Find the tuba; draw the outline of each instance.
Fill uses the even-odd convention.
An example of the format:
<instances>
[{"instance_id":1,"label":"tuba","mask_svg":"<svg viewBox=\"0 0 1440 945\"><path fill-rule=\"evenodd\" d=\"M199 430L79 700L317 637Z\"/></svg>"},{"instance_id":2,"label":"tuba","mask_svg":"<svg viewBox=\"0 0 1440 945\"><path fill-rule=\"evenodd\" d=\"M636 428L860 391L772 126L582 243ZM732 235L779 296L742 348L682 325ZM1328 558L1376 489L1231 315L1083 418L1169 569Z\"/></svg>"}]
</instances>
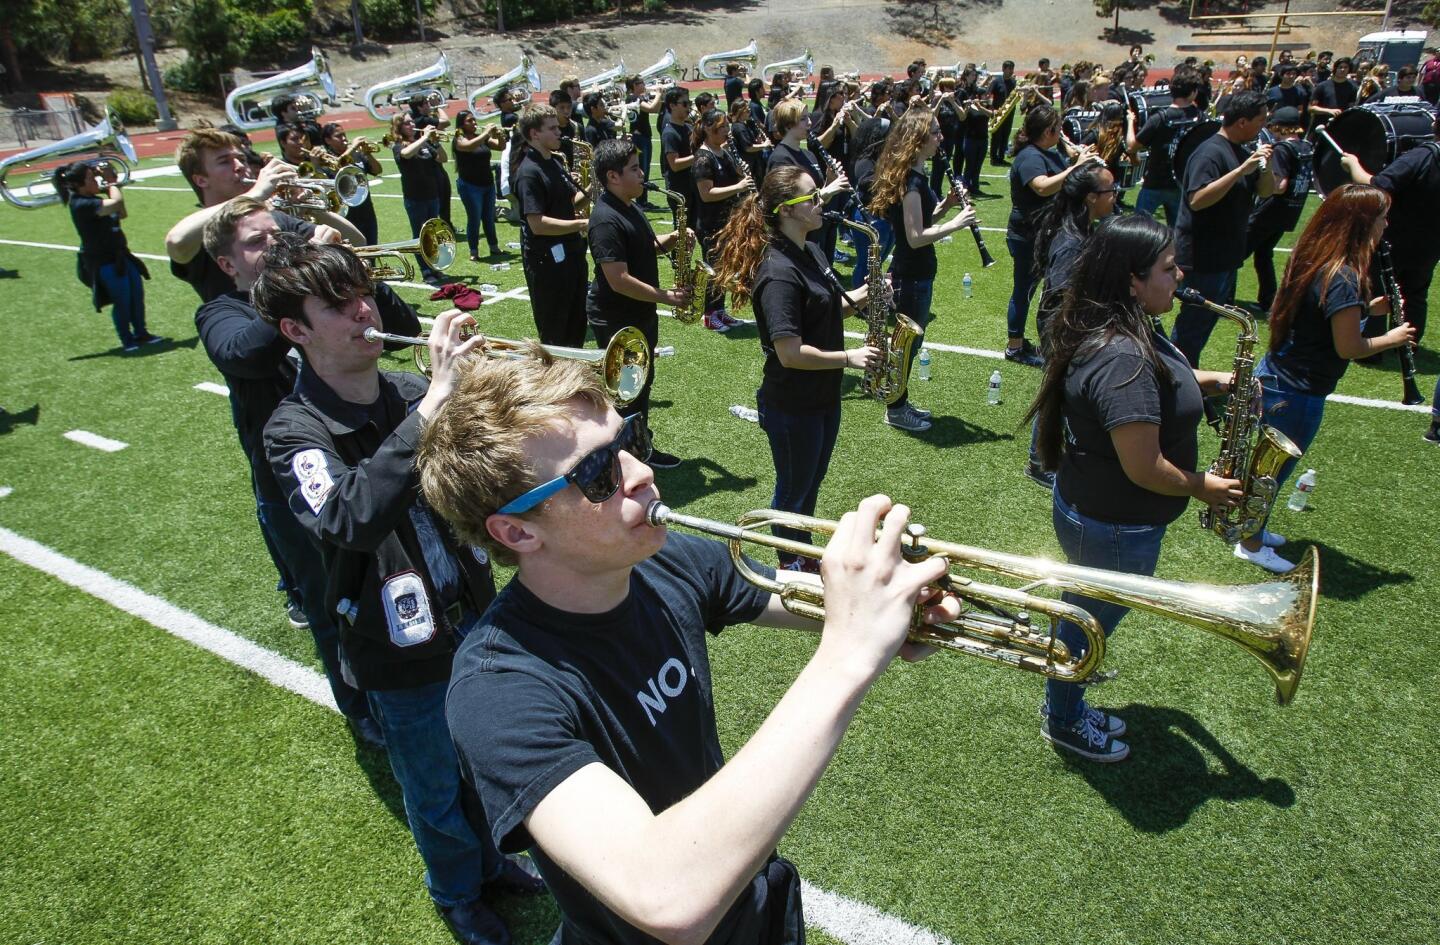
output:
<instances>
[{"instance_id":1,"label":"tuba","mask_svg":"<svg viewBox=\"0 0 1440 945\"><path fill-rule=\"evenodd\" d=\"M324 112L326 104L336 102L336 87L322 52L312 48L310 61L301 66L236 88L225 98L225 110L229 121L245 131L252 131L272 126L279 117L271 113L270 104L274 97L287 93L305 96L308 101L301 109L303 115L313 118ZM250 97L263 94L266 98L262 101L252 101Z\"/></svg>"},{"instance_id":2,"label":"tuba","mask_svg":"<svg viewBox=\"0 0 1440 945\"><path fill-rule=\"evenodd\" d=\"M486 83L469 95L469 109L474 113L477 123L498 117L501 113L499 109L490 107L487 101L498 95L503 90L508 89L515 104L521 106L529 102L533 94L541 88L541 77L529 56L522 56L520 63L512 70Z\"/></svg>"},{"instance_id":3,"label":"tuba","mask_svg":"<svg viewBox=\"0 0 1440 945\"><path fill-rule=\"evenodd\" d=\"M90 154L89 163L108 163L115 167L118 186L129 184L132 164L138 163L137 154L122 125L114 115L107 112L106 118L90 129L59 141L37 147L0 160L0 197L15 206L24 209L35 209L60 202L60 195L53 190L48 175L30 181L17 189L7 183L8 174L15 168L26 168L38 162L53 163L55 159L73 155Z\"/></svg>"},{"instance_id":4,"label":"tuba","mask_svg":"<svg viewBox=\"0 0 1440 945\"><path fill-rule=\"evenodd\" d=\"M453 265L456 257L456 234L449 224L437 217L427 221L422 225L419 236L415 239L354 248L353 252L365 263L372 281L413 281L415 273L411 257L417 257L434 270L443 271Z\"/></svg>"},{"instance_id":5,"label":"tuba","mask_svg":"<svg viewBox=\"0 0 1440 945\"><path fill-rule=\"evenodd\" d=\"M535 348L541 349L552 357L593 363L601 372L604 384L617 405L623 407L633 402L641 393L647 380L652 355L643 332L631 325L618 330L604 350L555 346L486 336L477 351L481 356L499 359L519 360L533 357ZM414 346L416 368L428 377L431 373L428 351L428 336L415 337L390 334L368 327L363 334L367 341L381 341ZM459 329L462 339L482 334L476 327L467 324Z\"/></svg>"},{"instance_id":6,"label":"tuba","mask_svg":"<svg viewBox=\"0 0 1440 945\"><path fill-rule=\"evenodd\" d=\"M911 626L909 640L974 656L999 664L1074 683L1094 675L1104 657L1104 633L1095 617L1080 607L1031 593L1037 586L1080 595L1177 620L1230 641L1258 659L1275 682L1277 703L1289 705L1298 687L1311 640L1319 585L1318 558L1312 546L1298 567L1278 580L1245 586L1220 586L1174 581L1085 567L928 539L923 526L911 523L901 541L901 556L913 563L940 556L954 567L973 569L1027 582L1019 588L983 583L952 571L937 583L970 607L953 623L923 624L919 607ZM824 550L809 543L770 535L771 525L831 535L838 523L771 509L751 511L734 525L676 513L656 499L646 510L651 526L678 525L728 541L734 566L743 579L778 596L788 612L814 620L825 620L823 588L807 582L781 582L756 572L744 559L746 542L817 560ZM1055 624L1062 619L1073 623L1087 636L1087 653L1075 655L1055 635ZM1036 628L1033 614L1049 619L1049 630Z\"/></svg>"},{"instance_id":7,"label":"tuba","mask_svg":"<svg viewBox=\"0 0 1440 945\"><path fill-rule=\"evenodd\" d=\"M653 92L663 92L684 79L685 68L677 63L675 50L667 49L660 60L638 73L638 77L644 80L647 90Z\"/></svg>"},{"instance_id":8,"label":"tuba","mask_svg":"<svg viewBox=\"0 0 1440 945\"><path fill-rule=\"evenodd\" d=\"M878 232L870 225L851 220L838 213L827 211L824 215L827 220L850 227L869 237L868 262L872 268L867 271L866 344L880 351L880 364L874 368L866 368L862 382L862 391L866 396L889 406L897 402L907 389L911 365L910 352L923 330L907 315L896 313L894 329L889 328L889 316L893 309L893 294L883 272Z\"/></svg>"},{"instance_id":9,"label":"tuba","mask_svg":"<svg viewBox=\"0 0 1440 945\"><path fill-rule=\"evenodd\" d=\"M719 52L699 57L697 65L697 75L703 79L719 80L725 78L727 74L726 68L731 62L740 64L742 74L746 74L758 64L758 47L753 37L747 46L726 52Z\"/></svg>"},{"instance_id":10,"label":"tuba","mask_svg":"<svg viewBox=\"0 0 1440 945\"><path fill-rule=\"evenodd\" d=\"M803 78L807 78L814 73L814 60L808 48L804 53L791 59L769 64L763 67L761 75L764 81L769 84L776 73L783 71L798 70L803 70Z\"/></svg>"},{"instance_id":11,"label":"tuba","mask_svg":"<svg viewBox=\"0 0 1440 945\"><path fill-rule=\"evenodd\" d=\"M602 92L608 87L614 84L626 74L625 64L622 57L614 67L580 81L582 99L584 94L598 91Z\"/></svg>"},{"instance_id":12,"label":"tuba","mask_svg":"<svg viewBox=\"0 0 1440 945\"><path fill-rule=\"evenodd\" d=\"M655 184L647 182L644 189L665 194L675 205L675 225L677 234L670 255L676 288L686 292L685 301L674 307L674 318L683 324L693 324L699 320L709 279L713 271L703 258L694 259L695 241L690 232L688 212L684 195L662 188Z\"/></svg>"},{"instance_id":13,"label":"tuba","mask_svg":"<svg viewBox=\"0 0 1440 945\"><path fill-rule=\"evenodd\" d=\"M1218 429L1222 438L1219 455L1209 468L1210 473L1224 478L1239 480L1244 496L1234 509L1219 507L1201 509L1199 523L1232 545L1260 532L1277 495L1279 471L1287 461L1300 458L1302 451L1284 434L1262 423L1261 404L1256 395L1253 374L1255 345L1257 341L1254 318L1240 308L1212 303L1195 290L1182 288L1176 293L1187 303L1201 305L1214 313L1237 323L1240 329L1234 361L1234 385Z\"/></svg>"},{"instance_id":14,"label":"tuba","mask_svg":"<svg viewBox=\"0 0 1440 945\"><path fill-rule=\"evenodd\" d=\"M425 68L386 82L379 83L369 88L364 95L364 105L371 117L378 122L387 122L394 111L406 109L413 97L422 96L434 107L439 107L454 94L454 81L447 57L443 52L436 62Z\"/></svg>"}]
</instances>

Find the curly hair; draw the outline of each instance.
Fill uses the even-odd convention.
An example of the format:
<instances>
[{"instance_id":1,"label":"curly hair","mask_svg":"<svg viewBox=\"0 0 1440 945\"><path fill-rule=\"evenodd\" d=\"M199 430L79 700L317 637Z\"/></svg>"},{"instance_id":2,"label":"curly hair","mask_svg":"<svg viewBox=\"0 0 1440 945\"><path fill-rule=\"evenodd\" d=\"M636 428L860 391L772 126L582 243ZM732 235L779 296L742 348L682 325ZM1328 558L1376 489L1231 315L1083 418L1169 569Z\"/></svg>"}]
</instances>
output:
<instances>
[{"instance_id":1,"label":"curly hair","mask_svg":"<svg viewBox=\"0 0 1440 945\"><path fill-rule=\"evenodd\" d=\"M749 194L735 207L724 226L715 237L715 244L721 248L713 270L712 285L730 292L736 307L743 308L749 304L755 273L770 243L782 237L779 228L781 204L799 195L802 180L810 180L809 173L792 164L773 167L766 175L760 189Z\"/></svg>"},{"instance_id":2,"label":"curly hair","mask_svg":"<svg viewBox=\"0 0 1440 945\"><path fill-rule=\"evenodd\" d=\"M909 108L895 123L885 141L884 147L877 161L872 187L872 198L866 209L873 215L884 217L890 207L901 200L905 192L906 181L920 151L930 136L934 114L928 106L916 105Z\"/></svg>"}]
</instances>

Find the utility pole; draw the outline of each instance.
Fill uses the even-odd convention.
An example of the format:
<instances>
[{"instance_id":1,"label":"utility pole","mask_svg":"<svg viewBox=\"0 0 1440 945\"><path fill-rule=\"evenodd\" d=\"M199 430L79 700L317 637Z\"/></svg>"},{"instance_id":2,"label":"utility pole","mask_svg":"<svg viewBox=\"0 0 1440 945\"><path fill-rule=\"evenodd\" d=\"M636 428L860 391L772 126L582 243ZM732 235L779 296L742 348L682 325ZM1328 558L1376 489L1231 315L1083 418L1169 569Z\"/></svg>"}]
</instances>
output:
<instances>
[{"instance_id":1,"label":"utility pole","mask_svg":"<svg viewBox=\"0 0 1440 945\"><path fill-rule=\"evenodd\" d=\"M425 30L422 6L421 0L415 0L415 5L420 42L426 42Z\"/></svg>"},{"instance_id":2,"label":"utility pole","mask_svg":"<svg viewBox=\"0 0 1440 945\"><path fill-rule=\"evenodd\" d=\"M350 8L355 39L355 45L357 49L363 45L364 41L361 16L360 0L351 0Z\"/></svg>"},{"instance_id":3,"label":"utility pole","mask_svg":"<svg viewBox=\"0 0 1440 945\"><path fill-rule=\"evenodd\" d=\"M503 4L504 0L497 0L497 31L503 33L505 30Z\"/></svg>"},{"instance_id":4,"label":"utility pole","mask_svg":"<svg viewBox=\"0 0 1440 945\"><path fill-rule=\"evenodd\" d=\"M146 0L130 0L132 15L136 31L138 51L144 63L150 86L158 108L157 128L161 131L173 131L178 127L169 110L168 102L154 54L154 36L149 17Z\"/></svg>"}]
</instances>

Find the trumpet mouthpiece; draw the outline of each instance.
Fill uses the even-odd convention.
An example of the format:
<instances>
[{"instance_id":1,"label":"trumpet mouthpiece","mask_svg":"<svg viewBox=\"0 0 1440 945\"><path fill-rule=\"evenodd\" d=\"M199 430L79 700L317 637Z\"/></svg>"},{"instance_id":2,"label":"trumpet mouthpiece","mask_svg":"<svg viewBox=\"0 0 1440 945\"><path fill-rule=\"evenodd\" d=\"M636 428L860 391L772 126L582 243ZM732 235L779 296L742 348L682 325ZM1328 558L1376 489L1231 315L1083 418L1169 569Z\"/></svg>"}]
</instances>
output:
<instances>
[{"instance_id":1,"label":"trumpet mouthpiece","mask_svg":"<svg viewBox=\"0 0 1440 945\"><path fill-rule=\"evenodd\" d=\"M646 522L653 527L657 527L664 524L670 513L671 509L658 499L651 502L647 508L646 513Z\"/></svg>"},{"instance_id":2,"label":"trumpet mouthpiece","mask_svg":"<svg viewBox=\"0 0 1440 945\"><path fill-rule=\"evenodd\" d=\"M371 342L383 340L384 333L373 327L364 329L363 336L366 341Z\"/></svg>"}]
</instances>

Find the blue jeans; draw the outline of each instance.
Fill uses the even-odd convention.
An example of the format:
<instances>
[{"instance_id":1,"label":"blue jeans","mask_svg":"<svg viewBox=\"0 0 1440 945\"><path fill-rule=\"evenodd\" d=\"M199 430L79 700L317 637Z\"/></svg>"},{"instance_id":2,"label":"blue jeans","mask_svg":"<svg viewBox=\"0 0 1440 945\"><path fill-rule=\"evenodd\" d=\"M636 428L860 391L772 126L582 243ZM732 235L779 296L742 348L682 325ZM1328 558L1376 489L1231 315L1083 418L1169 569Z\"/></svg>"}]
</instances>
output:
<instances>
[{"instance_id":1,"label":"blue jeans","mask_svg":"<svg viewBox=\"0 0 1440 945\"><path fill-rule=\"evenodd\" d=\"M1007 334L1010 339L1019 339L1024 337L1030 302L1038 285L1033 268L1033 253L1034 243L1007 233L1006 244L1013 261L1013 282L1012 293L1007 310Z\"/></svg>"},{"instance_id":2,"label":"blue jeans","mask_svg":"<svg viewBox=\"0 0 1440 945\"><path fill-rule=\"evenodd\" d=\"M858 222L867 224L875 229L879 237L879 259L882 263L894 247L895 240L893 230L887 221L869 214L857 205L852 217ZM855 230L853 246L856 258L852 279L852 288L858 288L865 283L868 276L870 240L868 236L859 230Z\"/></svg>"},{"instance_id":3,"label":"blue jeans","mask_svg":"<svg viewBox=\"0 0 1440 945\"><path fill-rule=\"evenodd\" d=\"M1440 378L1437 378L1436 388L1431 400L1432 408L1432 418L1434 422L1440 423Z\"/></svg>"},{"instance_id":4,"label":"blue jeans","mask_svg":"<svg viewBox=\"0 0 1440 945\"><path fill-rule=\"evenodd\" d=\"M1185 356L1192 366L1198 367L1199 357L1219 317L1203 306L1183 303L1173 325L1170 339ZM1236 289L1237 270L1219 272L1186 271L1183 285L1199 292L1209 300L1222 305L1227 305L1233 302Z\"/></svg>"},{"instance_id":5,"label":"blue jeans","mask_svg":"<svg viewBox=\"0 0 1440 945\"><path fill-rule=\"evenodd\" d=\"M461 201L466 210L467 218L466 236L471 255L478 255L478 243L479 231L482 224L488 245L492 253L498 252L498 240L496 232L496 198L495 187L475 185L457 177L457 187Z\"/></svg>"},{"instance_id":6,"label":"blue jeans","mask_svg":"<svg viewBox=\"0 0 1440 945\"><path fill-rule=\"evenodd\" d=\"M145 321L143 281L137 266L126 262L122 274L115 263L107 263L98 268L97 275L112 301L112 320L122 347L129 347L148 337Z\"/></svg>"},{"instance_id":7,"label":"blue jeans","mask_svg":"<svg viewBox=\"0 0 1440 945\"><path fill-rule=\"evenodd\" d=\"M1058 487L1053 491L1052 520L1056 534L1067 561L1071 564L1147 576L1154 574L1167 525L1120 525L1088 517L1066 503ZM1063 726L1073 724L1080 716L1083 688L1080 684L1046 680L1046 712L1053 721ZM1084 608L1096 618L1108 638L1129 608L1067 592L1062 595L1062 601ZM1075 624L1061 621L1056 633L1074 655L1085 651L1085 637Z\"/></svg>"},{"instance_id":8,"label":"blue jeans","mask_svg":"<svg viewBox=\"0 0 1440 945\"><path fill-rule=\"evenodd\" d=\"M826 474L840 427L841 413L839 403L828 411L812 414L790 413L767 403L763 393L757 391L757 403L761 426L768 438L776 474L776 483L771 505L774 509L808 515L814 514L821 484ZM775 536L800 541L810 541L810 533L800 530L775 527L771 530ZM779 557L782 566L795 558L782 552Z\"/></svg>"},{"instance_id":9,"label":"blue jeans","mask_svg":"<svg viewBox=\"0 0 1440 945\"><path fill-rule=\"evenodd\" d=\"M1273 374L1266 355L1255 365L1254 374L1261 380L1263 391L1262 417L1265 424L1274 428L1289 438L1303 451L1308 450L1319 430L1323 416L1326 398L1296 391L1282 382ZM1284 485L1292 474L1298 460L1288 460L1279 471L1277 479L1277 502Z\"/></svg>"},{"instance_id":10,"label":"blue jeans","mask_svg":"<svg viewBox=\"0 0 1440 945\"><path fill-rule=\"evenodd\" d=\"M371 715L365 696L345 681L341 670L338 642L338 626L326 603L327 577L319 550L285 503L263 501L257 496L257 515L266 541L278 556L283 582L288 579L295 585L284 589L294 592L310 625L310 632L337 706L345 718L358 721Z\"/></svg>"},{"instance_id":11,"label":"blue jeans","mask_svg":"<svg viewBox=\"0 0 1440 945\"><path fill-rule=\"evenodd\" d=\"M1164 188L1151 188L1142 186L1137 197L1135 211L1155 218L1156 210L1164 208L1166 217L1166 223L1173 228L1177 222L1180 203L1180 193L1178 187Z\"/></svg>"},{"instance_id":12,"label":"blue jeans","mask_svg":"<svg viewBox=\"0 0 1440 945\"><path fill-rule=\"evenodd\" d=\"M404 198L402 202L411 226L412 238L418 238L422 225L430 219L441 216L441 207L439 199L419 200ZM433 275L438 277L440 273L421 260L419 264L422 271L427 277Z\"/></svg>"},{"instance_id":13,"label":"blue jeans","mask_svg":"<svg viewBox=\"0 0 1440 945\"><path fill-rule=\"evenodd\" d=\"M479 898L484 883L498 877L505 863L486 830L477 835L462 809L459 764L446 722L444 705L447 681L412 688L368 691L369 706L385 734L392 770L402 790L408 821L418 850L426 866L425 882L434 901L442 906L453 906Z\"/></svg>"},{"instance_id":14,"label":"blue jeans","mask_svg":"<svg viewBox=\"0 0 1440 945\"><path fill-rule=\"evenodd\" d=\"M896 276L892 270L891 274L896 312L907 315L918 324L922 332L911 348L909 357L911 369L924 341L924 331L932 320L933 279L912 279ZM897 411L907 405L909 384L907 390L889 409L893 411Z\"/></svg>"}]
</instances>

